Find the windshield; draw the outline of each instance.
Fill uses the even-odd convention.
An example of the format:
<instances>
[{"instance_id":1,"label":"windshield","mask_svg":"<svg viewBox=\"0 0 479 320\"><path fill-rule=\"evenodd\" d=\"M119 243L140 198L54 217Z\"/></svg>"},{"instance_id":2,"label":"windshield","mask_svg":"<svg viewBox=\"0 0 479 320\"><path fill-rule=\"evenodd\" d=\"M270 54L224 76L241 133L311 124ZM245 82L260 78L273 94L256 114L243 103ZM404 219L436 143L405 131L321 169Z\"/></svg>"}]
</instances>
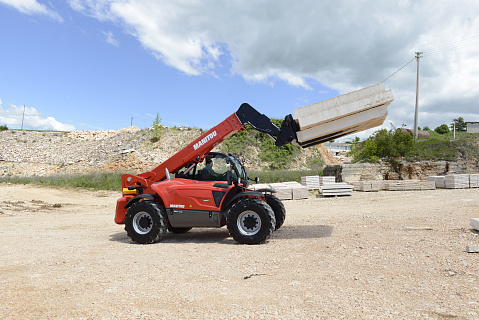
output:
<instances>
[{"instance_id":1,"label":"windshield","mask_svg":"<svg viewBox=\"0 0 479 320\"><path fill-rule=\"evenodd\" d=\"M231 155L228 155L229 158L231 163L231 166L234 166L239 174L239 177L244 180L247 180L247 174L243 166L239 161L238 159Z\"/></svg>"}]
</instances>

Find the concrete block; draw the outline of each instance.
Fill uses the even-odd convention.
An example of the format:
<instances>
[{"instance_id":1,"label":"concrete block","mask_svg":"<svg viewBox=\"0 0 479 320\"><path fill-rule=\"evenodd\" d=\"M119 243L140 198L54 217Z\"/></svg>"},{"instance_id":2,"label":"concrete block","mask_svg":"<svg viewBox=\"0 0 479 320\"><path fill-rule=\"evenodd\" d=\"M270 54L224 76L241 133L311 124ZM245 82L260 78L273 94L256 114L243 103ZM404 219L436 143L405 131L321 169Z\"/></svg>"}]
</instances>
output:
<instances>
[{"instance_id":1,"label":"concrete block","mask_svg":"<svg viewBox=\"0 0 479 320\"><path fill-rule=\"evenodd\" d=\"M479 231L479 218L471 218L470 221L470 225L475 229L478 231Z\"/></svg>"},{"instance_id":2,"label":"concrete block","mask_svg":"<svg viewBox=\"0 0 479 320\"><path fill-rule=\"evenodd\" d=\"M293 199L293 195L292 188L286 187L277 187L272 190L275 190L277 192L274 194L278 199L283 200L291 200Z\"/></svg>"},{"instance_id":3,"label":"concrete block","mask_svg":"<svg viewBox=\"0 0 479 320\"><path fill-rule=\"evenodd\" d=\"M309 192L307 187L302 187L304 186L296 187L296 186L292 188L292 196L293 200L306 199L309 197Z\"/></svg>"},{"instance_id":4,"label":"concrete block","mask_svg":"<svg viewBox=\"0 0 479 320\"><path fill-rule=\"evenodd\" d=\"M436 188L445 188L445 176L429 176L427 179L427 181L434 181L436 186Z\"/></svg>"},{"instance_id":5,"label":"concrete block","mask_svg":"<svg viewBox=\"0 0 479 320\"><path fill-rule=\"evenodd\" d=\"M445 188L452 189L460 189L469 188L469 174L453 174L449 175L445 175Z\"/></svg>"},{"instance_id":6,"label":"concrete block","mask_svg":"<svg viewBox=\"0 0 479 320\"><path fill-rule=\"evenodd\" d=\"M478 253L479 251L479 245L468 245L470 246L466 246L466 251L469 253Z\"/></svg>"},{"instance_id":7,"label":"concrete block","mask_svg":"<svg viewBox=\"0 0 479 320\"><path fill-rule=\"evenodd\" d=\"M470 174L470 188L479 188L479 174Z\"/></svg>"}]
</instances>

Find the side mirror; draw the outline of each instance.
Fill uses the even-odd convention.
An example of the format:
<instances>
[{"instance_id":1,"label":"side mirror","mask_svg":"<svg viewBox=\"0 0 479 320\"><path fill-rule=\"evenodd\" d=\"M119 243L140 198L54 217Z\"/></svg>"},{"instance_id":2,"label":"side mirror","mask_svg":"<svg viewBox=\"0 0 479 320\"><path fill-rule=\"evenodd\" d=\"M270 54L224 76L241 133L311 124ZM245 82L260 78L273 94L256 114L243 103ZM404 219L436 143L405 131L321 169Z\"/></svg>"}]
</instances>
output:
<instances>
[{"instance_id":1,"label":"side mirror","mask_svg":"<svg viewBox=\"0 0 479 320\"><path fill-rule=\"evenodd\" d=\"M255 177L254 181L256 182L254 183L259 183L260 180L259 177Z\"/></svg>"}]
</instances>

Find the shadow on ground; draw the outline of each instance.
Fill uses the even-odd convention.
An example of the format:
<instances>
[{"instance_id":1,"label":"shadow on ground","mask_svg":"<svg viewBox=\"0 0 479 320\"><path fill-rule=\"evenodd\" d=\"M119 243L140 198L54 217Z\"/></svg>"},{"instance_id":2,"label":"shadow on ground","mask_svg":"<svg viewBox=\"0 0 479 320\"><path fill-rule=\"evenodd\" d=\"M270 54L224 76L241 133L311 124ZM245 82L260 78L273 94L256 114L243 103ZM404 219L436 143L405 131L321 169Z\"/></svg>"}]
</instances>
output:
<instances>
[{"instance_id":1,"label":"shadow on ground","mask_svg":"<svg viewBox=\"0 0 479 320\"><path fill-rule=\"evenodd\" d=\"M159 242L174 243L209 243L232 244L237 244L229 235L228 230L224 227L222 228L194 228L189 232L182 234L175 234L168 232ZM318 225L285 225L273 233L272 239L280 240L285 239L310 239L331 237L334 228L332 226ZM110 241L113 241L132 244L134 242L127 236L126 232L121 232L110 235Z\"/></svg>"}]
</instances>

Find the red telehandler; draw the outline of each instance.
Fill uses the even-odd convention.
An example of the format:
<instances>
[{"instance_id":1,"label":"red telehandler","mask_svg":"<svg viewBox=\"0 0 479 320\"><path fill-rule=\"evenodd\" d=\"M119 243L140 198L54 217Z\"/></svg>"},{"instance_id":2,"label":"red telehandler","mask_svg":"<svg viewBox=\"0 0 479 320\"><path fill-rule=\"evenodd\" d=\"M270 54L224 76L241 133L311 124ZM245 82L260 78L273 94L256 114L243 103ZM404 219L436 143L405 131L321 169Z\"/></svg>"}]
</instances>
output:
<instances>
[{"instance_id":1,"label":"red telehandler","mask_svg":"<svg viewBox=\"0 0 479 320\"><path fill-rule=\"evenodd\" d=\"M226 225L231 236L238 242L248 244L257 244L265 242L273 232L281 227L285 219L285 209L281 201L273 195L274 191L270 189L254 190L248 189L250 179L243 165L233 155L213 152L213 148L233 134L244 130L246 124L250 124L253 128L270 136L278 147L291 143L307 147L381 125L387 116L387 107L393 99L391 91L384 91L384 84L379 84L315 104L294 110L296 121L291 114L286 116L280 127L275 126L268 117L260 113L248 104L242 104L238 110L219 124L203 134L180 151L151 171L137 175L126 174L121 177L123 196L117 202L115 222L124 225L129 237L137 243L152 243L159 240L168 230L174 233L184 233L195 227L222 227Z\"/></svg>"},{"instance_id":2,"label":"red telehandler","mask_svg":"<svg viewBox=\"0 0 479 320\"><path fill-rule=\"evenodd\" d=\"M257 130L267 134L274 139L277 146L281 146L296 140L297 126L291 115L286 116L280 128L276 127L267 116L261 114L248 104L243 103L237 111L222 122L203 134L180 151L151 171L136 175L126 174L121 177L123 196L117 202L115 220L116 224L124 224L128 235L133 241L144 244L158 241L168 231L175 233L184 233L195 227L222 227L226 225L230 234L237 242L249 244L258 244L266 241L274 231L281 227L285 219L285 210L281 201L273 195L274 191L270 189L254 190L248 189L250 179L241 162L232 155L210 151L217 145L236 132L243 131L247 123Z\"/></svg>"}]
</instances>

